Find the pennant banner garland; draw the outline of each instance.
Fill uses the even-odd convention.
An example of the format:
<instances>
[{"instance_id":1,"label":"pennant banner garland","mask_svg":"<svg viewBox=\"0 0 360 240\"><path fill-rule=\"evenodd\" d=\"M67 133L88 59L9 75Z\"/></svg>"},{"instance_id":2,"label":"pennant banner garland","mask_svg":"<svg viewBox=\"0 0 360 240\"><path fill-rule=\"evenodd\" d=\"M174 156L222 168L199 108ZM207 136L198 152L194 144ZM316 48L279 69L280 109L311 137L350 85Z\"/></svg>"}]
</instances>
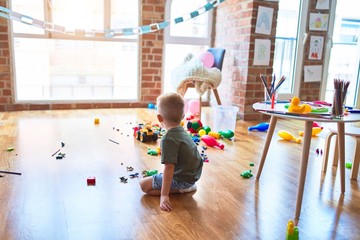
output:
<instances>
[{"instance_id":1,"label":"pennant banner garland","mask_svg":"<svg viewBox=\"0 0 360 240\"><path fill-rule=\"evenodd\" d=\"M79 36L93 38L97 37L114 38L123 36L138 35L155 32L159 30L163 29L167 27L171 24L178 24L189 20L207 12L216 7L220 4L226 0L212 0L200 8L187 14L177 18L159 23L155 23L148 25L131 28L110 29L102 30L72 30L68 30L64 27L53 23L40 20L31 17L11 10L7 8L0 6L0 17L5 18L10 20L14 20L25 24L44 29L45 31L56 32L68 35Z\"/></svg>"}]
</instances>

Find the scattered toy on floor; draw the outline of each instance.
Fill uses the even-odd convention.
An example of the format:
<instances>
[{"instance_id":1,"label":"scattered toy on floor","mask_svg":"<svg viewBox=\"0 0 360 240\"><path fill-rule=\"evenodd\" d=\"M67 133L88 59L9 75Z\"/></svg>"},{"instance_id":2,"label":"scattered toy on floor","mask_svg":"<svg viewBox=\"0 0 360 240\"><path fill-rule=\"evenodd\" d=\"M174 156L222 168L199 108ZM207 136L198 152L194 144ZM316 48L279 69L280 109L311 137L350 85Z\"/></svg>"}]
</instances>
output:
<instances>
[{"instance_id":1,"label":"scattered toy on floor","mask_svg":"<svg viewBox=\"0 0 360 240\"><path fill-rule=\"evenodd\" d=\"M142 142L147 142L152 141L156 142L158 138L158 132L154 131L153 127L152 127L151 123L146 123L144 124L139 124L138 128L136 130L136 138ZM134 135L135 133L135 127L134 129Z\"/></svg>"},{"instance_id":2,"label":"scattered toy on floor","mask_svg":"<svg viewBox=\"0 0 360 240\"><path fill-rule=\"evenodd\" d=\"M6 174L21 175L23 175L21 174L23 173L10 171L0 170L0 173Z\"/></svg>"},{"instance_id":3,"label":"scattered toy on floor","mask_svg":"<svg viewBox=\"0 0 360 240\"><path fill-rule=\"evenodd\" d=\"M149 103L148 106L149 109L154 109L155 107L156 106L152 103Z\"/></svg>"},{"instance_id":4,"label":"scattered toy on floor","mask_svg":"<svg viewBox=\"0 0 360 240\"><path fill-rule=\"evenodd\" d=\"M313 127L312 130L312 136L317 136L323 129L323 127ZM304 131L299 131L299 136L304 136Z\"/></svg>"},{"instance_id":5,"label":"scattered toy on floor","mask_svg":"<svg viewBox=\"0 0 360 240\"><path fill-rule=\"evenodd\" d=\"M119 177L120 181L124 183L127 183L128 179L123 176L124 177Z\"/></svg>"},{"instance_id":6,"label":"scattered toy on floor","mask_svg":"<svg viewBox=\"0 0 360 240\"><path fill-rule=\"evenodd\" d=\"M201 121L199 120L195 120L197 121L190 121L187 123L187 127L188 131L190 131L192 133L198 133L198 131L202 129L203 125Z\"/></svg>"},{"instance_id":7,"label":"scattered toy on floor","mask_svg":"<svg viewBox=\"0 0 360 240\"><path fill-rule=\"evenodd\" d=\"M8 147L7 150L9 152L14 151L14 147Z\"/></svg>"},{"instance_id":8,"label":"scattered toy on floor","mask_svg":"<svg viewBox=\"0 0 360 240\"><path fill-rule=\"evenodd\" d=\"M100 124L100 119L99 118L95 118L94 121L95 126L96 125Z\"/></svg>"},{"instance_id":9,"label":"scattered toy on floor","mask_svg":"<svg viewBox=\"0 0 360 240\"><path fill-rule=\"evenodd\" d=\"M267 131L269 127L269 123L263 122L261 123L260 123L256 125L248 127L248 131L255 131L253 130L262 131Z\"/></svg>"},{"instance_id":10,"label":"scattered toy on floor","mask_svg":"<svg viewBox=\"0 0 360 240\"><path fill-rule=\"evenodd\" d=\"M232 139L230 138L234 137L234 132L231 130L226 130L224 131L220 130L219 133L221 136L222 137L228 139Z\"/></svg>"},{"instance_id":11,"label":"scattered toy on floor","mask_svg":"<svg viewBox=\"0 0 360 240\"><path fill-rule=\"evenodd\" d=\"M253 176L253 175L251 170L245 170L247 171L243 171L240 175L244 178L249 178Z\"/></svg>"},{"instance_id":12,"label":"scattered toy on floor","mask_svg":"<svg viewBox=\"0 0 360 240\"><path fill-rule=\"evenodd\" d=\"M96 185L96 178L94 177L88 177L87 180L87 184L88 186L92 186Z\"/></svg>"},{"instance_id":13,"label":"scattered toy on floor","mask_svg":"<svg viewBox=\"0 0 360 240\"><path fill-rule=\"evenodd\" d=\"M109 141L119 145L119 142L117 142L111 139L109 139Z\"/></svg>"},{"instance_id":14,"label":"scattered toy on floor","mask_svg":"<svg viewBox=\"0 0 360 240\"><path fill-rule=\"evenodd\" d=\"M352 167L352 163L350 162L346 162L345 165L346 168L351 169Z\"/></svg>"},{"instance_id":15,"label":"scattered toy on floor","mask_svg":"<svg viewBox=\"0 0 360 240\"><path fill-rule=\"evenodd\" d=\"M279 136L285 140L290 141L295 141L297 143L301 143L301 139L299 138L297 138L289 132L284 130L279 130L278 133Z\"/></svg>"},{"instance_id":16,"label":"scattered toy on floor","mask_svg":"<svg viewBox=\"0 0 360 240\"><path fill-rule=\"evenodd\" d=\"M225 146L217 141L214 137L207 135L205 135L201 137L201 140L208 146L213 147L217 147L221 149L224 149Z\"/></svg>"},{"instance_id":17,"label":"scattered toy on floor","mask_svg":"<svg viewBox=\"0 0 360 240\"><path fill-rule=\"evenodd\" d=\"M143 170L142 173L143 177L150 176L154 175L158 173L158 170L154 169L150 170Z\"/></svg>"},{"instance_id":18,"label":"scattered toy on floor","mask_svg":"<svg viewBox=\"0 0 360 240\"><path fill-rule=\"evenodd\" d=\"M287 224L286 239L287 240L298 240L299 238L299 234L298 227L295 226L293 221L291 220L289 220Z\"/></svg>"},{"instance_id":19,"label":"scattered toy on floor","mask_svg":"<svg viewBox=\"0 0 360 240\"><path fill-rule=\"evenodd\" d=\"M319 154L322 155L323 154L323 150L318 148L316 150L316 154L319 155Z\"/></svg>"},{"instance_id":20,"label":"scattered toy on floor","mask_svg":"<svg viewBox=\"0 0 360 240\"><path fill-rule=\"evenodd\" d=\"M57 156L56 157L57 160L60 160L66 157L64 156L67 154L59 152Z\"/></svg>"},{"instance_id":21,"label":"scattered toy on floor","mask_svg":"<svg viewBox=\"0 0 360 240\"><path fill-rule=\"evenodd\" d=\"M207 135L214 137L216 139L220 139L221 137L220 133L218 132L210 131Z\"/></svg>"},{"instance_id":22,"label":"scattered toy on floor","mask_svg":"<svg viewBox=\"0 0 360 240\"><path fill-rule=\"evenodd\" d=\"M158 147L155 149L148 148L147 154L154 156L156 156L160 154L161 154L161 152L160 147Z\"/></svg>"},{"instance_id":23,"label":"scattered toy on floor","mask_svg":"<svg viewBox=\"0 0 360 240\"><path fill-rule=\"evenodd\" d=\"M129 174L129 177L132 178L138 178L139 177L139 173L132 173L134 174Z\"/></svg>"},{"instance_id":24,"label":"scattered toy on floor","mask_svg":"<svg viewBox=\"0 0 360 240\"><path fill-rule=\"evenodd\" d=\"M127 171L133 171L135 169L131 166L128 166L126 167Z\"/></svg>"}]
</instances>

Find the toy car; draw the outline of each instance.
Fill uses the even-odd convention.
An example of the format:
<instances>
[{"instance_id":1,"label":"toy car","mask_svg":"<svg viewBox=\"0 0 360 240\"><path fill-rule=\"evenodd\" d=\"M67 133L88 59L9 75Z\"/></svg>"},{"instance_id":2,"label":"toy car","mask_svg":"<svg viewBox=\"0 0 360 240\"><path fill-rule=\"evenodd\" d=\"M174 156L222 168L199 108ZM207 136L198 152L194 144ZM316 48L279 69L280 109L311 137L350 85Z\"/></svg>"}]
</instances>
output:
<instances>
[{"instance_id":1,"label":"toy car","mask_svg":"<svg viewBox=\"0 0 360 240\"><path fill-rule=\"evenodd\" d=\"M157 141L158 137L158 133L153 130L151 125L150 123L146 123L144 124L139 124L138 130L137 130L136 134L136 138L142 142Z\"/></svg>"}]
</instances>

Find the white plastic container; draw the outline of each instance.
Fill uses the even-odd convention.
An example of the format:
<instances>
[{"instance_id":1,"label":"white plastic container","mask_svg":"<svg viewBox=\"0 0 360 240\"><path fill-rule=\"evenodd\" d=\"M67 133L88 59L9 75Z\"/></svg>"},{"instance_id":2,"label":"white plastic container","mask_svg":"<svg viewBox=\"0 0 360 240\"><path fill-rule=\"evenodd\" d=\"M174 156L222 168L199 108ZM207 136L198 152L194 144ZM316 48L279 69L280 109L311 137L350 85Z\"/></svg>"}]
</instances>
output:
<instances>
[{"instance_id":1,"label":"white plastic container","mask_svg":"<svg viewBox=\"0 0 360 240\"><path fill-rule=\"evenodd\" d=\"M216 132L221 130L223 131L230 130L234 132L235 132L237 116L238 111L238 107L232 106L225 106L219 105L221 106L213 106L212 108L213 122L212 131L216 131Z\"/></svg>"}]
</instances>

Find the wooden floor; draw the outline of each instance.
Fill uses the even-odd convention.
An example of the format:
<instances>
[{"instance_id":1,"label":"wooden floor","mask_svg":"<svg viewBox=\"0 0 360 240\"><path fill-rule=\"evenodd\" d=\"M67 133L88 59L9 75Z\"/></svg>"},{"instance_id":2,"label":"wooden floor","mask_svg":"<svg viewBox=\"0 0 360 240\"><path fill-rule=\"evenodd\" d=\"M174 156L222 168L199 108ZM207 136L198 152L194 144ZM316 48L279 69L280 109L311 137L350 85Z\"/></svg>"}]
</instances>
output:
<instances>
[{"instance_id":1,"label":"wooden floor","mask_svg":"<svg viewBox=\"0 0 360 240\"><path fill-rule=\"evenodd\" d=\"M204 164L203 174L198 184L197 193L170 196L175 209L170 213L159 210L159 198L145 195L140 190L137 179L129 179L127 184L120 182L119 177L128 176L126 166L132 166L139 173L145 169L162 169L158 156L147 155L148 147L154 148L160 143L141 143L132 137L132 127L150 120L155 123L155 109L102 109L97 110L35 111L0 113L0 170L21 172L22 175L1 174L0 183L0 239L97 239L277 239L285 239L287 221L294 218L300 161L301 144L285 141L274 135L267 159L260 180L242 178L239 173L250 169L256 174L266 134L262 132L248 132L247 128L259 122L237 121L236 141L220 140L226 145L224 150L209 148L206 152L210 161ZM346 194L340 194L339 173L330 163L326 175L321 172L322 157L316 155L316 148L322 150L329 125L324 125L323 132L312 140L303 203L299 225L300 239L360 239L360 198L358 181L349 181L350 170L346 168ZM296 133L303 129L303 122L280 120L275 131L282 129ZM351 161L354 144L351 138L346 138L347 144L346 160ZM211 113L208 108L203 108L203 123L212 127ZM67 156L59 161L51 156L59 149ZM87 177L96 176L96 186L87 186ZM93 120L100 117L100 124L95 126ZM8 152L7 147L14 147L14 151ZM248 165L252 162L256 163L253 168ZM121 144L112 143L109 138ZM61 141L66 145L61 148Z\"/></svg>"}]
</instances>

